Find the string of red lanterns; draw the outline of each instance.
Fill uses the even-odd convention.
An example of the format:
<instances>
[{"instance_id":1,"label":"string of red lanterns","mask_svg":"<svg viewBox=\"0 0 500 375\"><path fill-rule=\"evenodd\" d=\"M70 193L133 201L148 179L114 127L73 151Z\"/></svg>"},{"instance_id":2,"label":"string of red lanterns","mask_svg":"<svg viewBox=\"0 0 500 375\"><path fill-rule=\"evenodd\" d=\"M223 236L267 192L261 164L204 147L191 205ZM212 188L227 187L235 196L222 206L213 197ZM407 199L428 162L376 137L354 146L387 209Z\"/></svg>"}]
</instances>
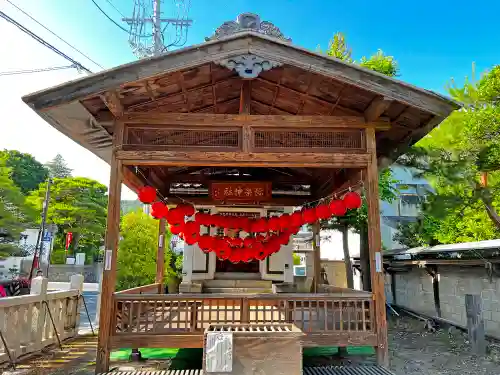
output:
<instances>
[{"instance_id":1,"label":"string of red lanterns","mask_svg":"<svg viewBox=\"0 0 500 375\"><path fill-rule=\"evenodd\" d=\"M189 245L197 244L204 253L214 252L219 259L228 260L234 263L243 262L249 262L255 259L262 260L279 251L282 245L287 245L292 235L296 234L304 224L311 224L319 220L325 220L335 216L340 217L345 215L347 211L360 208L362 204L361 196L357 193L350 191L344 195L342 199L334 199L327 203L321 203L314 207L305 208L300 211L275 217L253 219L242 217L230 217L217 214L198 213L191 204L180 204L170 209L162 202L156 202L156 190L148 185L139 190L138 197L142 203L151 204L151 215L157 219L165 218L169 225L171 233L178 235ZM246 238L234 238L226 235L222 236L214 236L200 233L202 227L217 227L226 230L240 230L247 233Z\"/></svg>"}]
</instances>

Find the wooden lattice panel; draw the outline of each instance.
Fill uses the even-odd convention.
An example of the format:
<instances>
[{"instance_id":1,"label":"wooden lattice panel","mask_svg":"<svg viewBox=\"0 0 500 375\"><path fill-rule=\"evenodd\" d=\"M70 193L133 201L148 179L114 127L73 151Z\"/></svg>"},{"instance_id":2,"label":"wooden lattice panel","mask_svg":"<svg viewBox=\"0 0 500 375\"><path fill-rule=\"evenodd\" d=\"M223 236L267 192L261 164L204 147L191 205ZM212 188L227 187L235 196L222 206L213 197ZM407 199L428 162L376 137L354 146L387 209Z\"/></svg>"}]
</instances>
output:
<instances>
[{"instance_id":1,"label":"wooden lattice panel","mask_svg":"<svg viewBox=\"0 0 500 375\"><path fill-rule=\"evenodd\" d=\"M160 150L179 149L186 149L200 150L204 149L215 150L237 150L241 148L241 130L233 128L220 129L206 128L200 128L192 129L168 127L154 128L132 128L128 128L126 145L143 146L146 148L152 148Z\"/></svg>"},{"instance_id":2,"label":"wooden lattice panel","mask_svg":"<svg viewBox=\"0 0 500 375\"><path fill-rule=\"evenodd\" d=\"M312 130L304 129L299 130L291 129L263 129L254 131L254 149L263 151L276 150L285 150L288 152L299 151L301 152L315 150L319 150L323 152L334 152L340 150L353 150L357 151L366 149L363 132L361 129L343 130L320 130L316 129Z\"/></svg>"}]
</instances>

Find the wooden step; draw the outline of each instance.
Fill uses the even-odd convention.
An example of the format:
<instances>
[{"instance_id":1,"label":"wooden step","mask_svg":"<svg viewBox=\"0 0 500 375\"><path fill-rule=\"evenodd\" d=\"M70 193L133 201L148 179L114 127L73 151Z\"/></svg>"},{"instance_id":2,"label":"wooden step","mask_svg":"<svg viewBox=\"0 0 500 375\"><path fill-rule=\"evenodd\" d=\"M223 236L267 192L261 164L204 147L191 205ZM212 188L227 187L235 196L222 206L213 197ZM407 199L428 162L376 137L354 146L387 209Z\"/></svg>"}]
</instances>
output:
<instances>
[{"instance_id":1,"label":"wooden step","mask_svg":"<svg viewBox=\"0 0 500 375\"><path fill-rule=\"evenodd\" d=\"M267 280L240 280L215 279L213 280L207 280L203 281L203 287L206 288L259 288L272 290L272 282Z\"/></svg>"},{"instance_id":2,"label":"wooden step","mask_svg":"<svg viewBox=\"0 0 500 375\"><path fill-rule=\"evenodd\" d=\"M240 293L249 294L261 294L272 293L272 289L258 288L223 288L212 287L208 288L204 288L204 293L221 294L242 294Z\"/></svg>"}]
</instances>

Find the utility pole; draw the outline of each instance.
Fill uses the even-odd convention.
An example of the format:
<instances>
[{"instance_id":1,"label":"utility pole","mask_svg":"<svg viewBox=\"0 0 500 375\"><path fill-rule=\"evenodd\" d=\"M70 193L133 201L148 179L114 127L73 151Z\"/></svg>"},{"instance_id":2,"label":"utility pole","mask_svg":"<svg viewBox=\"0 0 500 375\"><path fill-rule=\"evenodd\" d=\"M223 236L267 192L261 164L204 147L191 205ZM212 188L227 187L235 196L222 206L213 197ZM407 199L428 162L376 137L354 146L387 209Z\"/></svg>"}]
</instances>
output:
<instances>
[{"instance_id":1,"label":"utility pole","mask_svg":"<svg viewBox=\"0 0 500 375\"><path fill-rule=\"evenodd\" d=\"M154 50L154 56L158 56L163 49L163 44L161 32L160 5L160 0L153 0L154 11L153 12L153 28Z\"/></svg>"},{"instance_id":2,"label":"utility pole","mask_svg":"<svg viewBox=\"0 0 500 375\"><path fill-rule=\"evenodd\" d=\"M36 244L35 249L34 255L31 267L29 278L31 280L33 274L35 262L37 259L37 254L40 261L43 253L43 237L45 232L47 215L49 205L50 197L50 188L53 180L49 177L47 181L47 185L45 195L45 197L42 208L42 213L41 222Z\"/></svg>"},{"instance_id":3,"label":"utility pole","mask_svg":"<svg viewBox=\"0 0 500 375\"><path fill-rule=\"evenodd\" d=\"M141 57L150 56L157 56L164 52L167 47L176 46L180 46L184 44L187 37L187 28L192 25L193 20L181 18L180 15L176 18L161 18L161 2L164 0L153 0L153 12L151 17L144 17L144 13L134 11L133 17L122 18L122 21L127 23L131 27L129 43L135 49L135 53L141 55ZM175 27L176 40L168 46L164 46L164 33L168 25ZM143 26L146 24L151 24L152 34L147 36L143 35ZM152 45L145 40L152 41ZM166 26L162 29L163 23Z\"/></svg>"}]
</instances>

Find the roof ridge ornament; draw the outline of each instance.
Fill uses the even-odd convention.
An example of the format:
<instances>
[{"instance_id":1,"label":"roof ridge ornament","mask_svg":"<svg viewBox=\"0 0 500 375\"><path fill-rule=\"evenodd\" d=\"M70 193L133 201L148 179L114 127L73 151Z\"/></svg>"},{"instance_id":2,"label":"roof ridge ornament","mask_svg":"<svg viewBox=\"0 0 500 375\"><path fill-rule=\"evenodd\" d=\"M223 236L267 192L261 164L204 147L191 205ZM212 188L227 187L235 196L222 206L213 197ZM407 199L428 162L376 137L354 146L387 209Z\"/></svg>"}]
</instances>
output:
<instances>
[{"instance_id":1,"label":"roof ridge ornament","mask_svg":"<svg viewBox=\"0 0 500 375\"><path fill-rule=\"evenodd\" d=\"M276 61L271 60L260 57L253 54L244 54L217 61L216 63L227 68L227 69L234 70L238 73L241 78L246 79L250 79L258 77L263 71L268 71L274 68L281 66L283 64Z\"/></svg>"},{"instance_id":2,"label":"roof ridge ornament","mask_svg":"<svg viewBox=\"0 0 500 375\"><path fill-rule=\"evenodd\" d=\"M236 21L229 21L224 23L218 28L212 36L204 38L207 41L220 39L227 36L246 31L252 31L287 42L291 42L291 39L284 36L280 29L270 22L266 21L261 21L261 17L253 13L243 13L237 16Z\"/></svg>"}]
</instances>

